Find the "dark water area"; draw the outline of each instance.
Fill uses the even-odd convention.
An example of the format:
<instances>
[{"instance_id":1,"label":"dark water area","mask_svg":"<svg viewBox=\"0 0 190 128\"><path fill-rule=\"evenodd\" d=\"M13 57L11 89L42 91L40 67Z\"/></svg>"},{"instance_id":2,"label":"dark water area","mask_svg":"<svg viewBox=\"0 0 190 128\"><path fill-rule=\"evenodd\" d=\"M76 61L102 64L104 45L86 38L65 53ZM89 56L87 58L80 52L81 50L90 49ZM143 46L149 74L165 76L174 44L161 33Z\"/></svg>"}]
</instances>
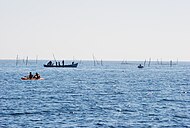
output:
<instances>
[{"instance_id":1,"label":"dark water area","mask_svg":"<svg viewBox=\"0 0 190 128\"><path fill-rule=\"evenodd\" d=\"M46 68L42 66L48 61L38 61L37 65L34 61L30 61L27 66L20 62L17 67L14 60L0 60L0 128L20 128L24 127L37 128L52 128L56 127L71 128L83 127L92 128L147 128L190 128L190 62L180 62L178 64L171 67L167 64L163 65L153 64L142 69L138 69L137 67L140 62L132 62L129 64L121 64L121 62L113 61L109 61L103 62L103 66L99 65L94 66L93 61L82 61L77 68ZM31 81L22 81L20 78L29 74L30 70L33 73L38 72L45 80ZM64 63L71 63L69 60Z\"/></svg>"}]
</instances>

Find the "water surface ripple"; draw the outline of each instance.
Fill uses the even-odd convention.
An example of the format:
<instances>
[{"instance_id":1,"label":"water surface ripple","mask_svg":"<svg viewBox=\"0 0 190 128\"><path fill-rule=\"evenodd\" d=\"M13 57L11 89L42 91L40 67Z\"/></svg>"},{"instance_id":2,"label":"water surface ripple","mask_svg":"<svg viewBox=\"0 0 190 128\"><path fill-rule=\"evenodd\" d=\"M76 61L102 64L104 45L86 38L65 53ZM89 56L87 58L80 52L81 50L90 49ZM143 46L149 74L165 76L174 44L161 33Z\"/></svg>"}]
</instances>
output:
<instances>
[{"instance_id":1,"label":"water surface ripple","mask_svg":"<svg viewBox=\"0 0 190 128\"><path fill-rule=\"evenodd\" d=\"M1 60L0 63L0 72L1 76L0 83L0 127L5 128L12 127L45 127L49 128L56 127L74 128L79 127L90 127L94 128L98 127L113 128L126 128L130 127L135 128L146 128L150 127L161 128L165 127L170 128L190 128L190 63L181 63L172 67L165 65L152 65L143 69L138 69L136 65L121 65L120 62L104 62L103 66L98 65L94 67L92 62L82 62L77 69L45 68L42 66L45 61L39 61L37 65L33 62L28 66L23 65L15 66L15 61ZM19 79L23 76L27 75L30 71L34 72L39 72L46 80L38 81L23 81Z\"/></svg>"}]
</instances>

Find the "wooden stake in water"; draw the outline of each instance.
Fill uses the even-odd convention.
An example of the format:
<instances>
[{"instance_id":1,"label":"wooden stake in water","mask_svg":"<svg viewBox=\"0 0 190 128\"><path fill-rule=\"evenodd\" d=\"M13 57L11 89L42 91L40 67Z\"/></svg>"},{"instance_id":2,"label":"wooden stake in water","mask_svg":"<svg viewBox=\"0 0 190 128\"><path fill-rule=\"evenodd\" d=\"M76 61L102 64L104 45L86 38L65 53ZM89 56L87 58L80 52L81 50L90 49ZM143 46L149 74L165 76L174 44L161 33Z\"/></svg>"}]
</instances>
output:
<instances>
[{"instance_id":1,"label":"wooden stake in water","mask_svg":"<svg viewBox=\"0 0 190 128\"><path fill-rule=\"evenodd\" d=\"M152 58L149 58L149 62L148 67L150 67L151 59Z\"/></svg>"},{"instance_id":2,"label":"wooden stake in water","mask_svg":"<svg viewBox=\"0 0 190 128\"><path fill-rule=\"evenodd\" d=\"M25 63L25 60L23 58L23 63Z\"/></svg>"},{"instance_id":3,"label":"wooden stake in water","mask_svg":"<svg viewBox=\"0 0 190 128\"><path fill-rule=\"evenodd\" d=\"M28 57L27 55L26 62L26 67L28 64Z\"/></svg>"},{"instance_id":4,"label":"wooden stake in water","mask_svg":"<svg viewBox=\"0 0 190 128\"><path fill-rule=\"evenodd\" d=\"M145 67L146 64L146 60L145 58L144 65Z\"/></svg>"},{"instance_id":5,"label":"wooden stake in water","mask_svg":"<svg viewBox=\"0 0 190 128\"><path fill-rule=\"evenodd\" d=\"M103 62L101 58L101 66L103 66Z\"/></svg>"},{"instance_id":6,"label":"wooden stake in water","mask_svg":"<svg viewBox=\"0 0 190 128\"><path fill-rule=\"evenodd\" d=\"M38 57L38 56L36 56L36 63L37 65Z\"/></svg>"},{"instance_id":7,"label":"wooden stake in water","mask_svg":"<svg viewBox=\"0 0 190 128\"><path fill-rule=\"evenodd\" d=\"M18 64L18 55L17 53L16 62L16 67Z\"/></svg>"},{"instance_id":8,"label":"wooden stake in water","mask_svg":"<svg viewBox=\"0 0 190 128\"><path fill-rule=\"evenodd\" d=\"M157 58L157 63L159 66L159 60Z\"/></svg>"},{"instance_id":9,"label":"wooden stake in water","mask_svg":"<svg viewBox=\"0 0 190 128\"><path fill-rule=\"evenodd\" d=\"M162 64L162 58L161 60L161 66Z\"/></svg>"},{"instance_id":10,"label":"wooden stake in water","mask_svg":"<svg viewBox=\"0 0 190 128\"><path fill-rule=\"evenodd\" d=\"M96 66L96 63L94 54L92 55L93 57L94 66Z\"/></svg>"},{"instance_id":11,"label":"wooden stake in water","mask_svg":"<svg viewBox=\"0 0 190 128\"><path fill-rule=\"evenodd\" d=\"M170 67L172 67L172 60L170 60Z\"/></svg>"}]
</instances>

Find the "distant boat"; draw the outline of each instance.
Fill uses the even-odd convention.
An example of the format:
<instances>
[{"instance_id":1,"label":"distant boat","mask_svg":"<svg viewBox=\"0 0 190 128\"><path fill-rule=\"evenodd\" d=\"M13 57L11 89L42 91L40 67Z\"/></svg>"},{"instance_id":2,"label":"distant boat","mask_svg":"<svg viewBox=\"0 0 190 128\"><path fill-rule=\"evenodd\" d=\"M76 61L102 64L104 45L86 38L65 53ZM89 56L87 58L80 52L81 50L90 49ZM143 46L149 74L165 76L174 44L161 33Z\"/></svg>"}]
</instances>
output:
<instances>
[{"instance_id":1,"label":"distant boat","mask_svg":"<svg viewBox=\"0 0 190 128\"><path fill-rule=\"evenodd\" d=\"M145 67L140 64L138 67L139 68L143 68Z\"/></svg>"},{"instance_id":2,"label":"distant boat","mask_svg":"<svg viewBox=\"0 0 190 128\"><path fill-rule=\"evenodd\" d=\"M44 67L55 67L68 68L76 68L78 65L78 63L71 62L73 63L69 65L65 65L63 61L61 66L60 62L57 63L56 61L56 64L54 64L50 61L46 64L44 64Z\"/></svg>"}]
</instances>

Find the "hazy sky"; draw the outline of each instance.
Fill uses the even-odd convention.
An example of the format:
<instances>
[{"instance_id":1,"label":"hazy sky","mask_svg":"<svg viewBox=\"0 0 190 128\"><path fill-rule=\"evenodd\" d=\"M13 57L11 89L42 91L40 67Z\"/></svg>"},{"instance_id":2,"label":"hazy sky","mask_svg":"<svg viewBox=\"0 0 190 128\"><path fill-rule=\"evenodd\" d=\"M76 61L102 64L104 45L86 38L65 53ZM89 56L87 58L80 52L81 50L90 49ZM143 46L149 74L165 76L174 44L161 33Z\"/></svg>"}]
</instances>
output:
<instances>
[{"instance_id":1,"label":"hazy sky","mask_svg":"<svg viewBox=\"0 0 190 128\"><path fill-rule=\"evenodd\" d=\"M130 60L143 60L151 57L153 59L161 58L165 60L169 59L190 60L190 0L0 0L0 59L15 59L17 54L18 54L20 58L26 58L26 56L34 60L37 54L40 59L53 59L53 52L57 59L73 59L73 55L77 59L85 59L92 60L92 54L94 54L97 59L110 60L121 60L125 59Z\"/></svg>"}]
</instances>

